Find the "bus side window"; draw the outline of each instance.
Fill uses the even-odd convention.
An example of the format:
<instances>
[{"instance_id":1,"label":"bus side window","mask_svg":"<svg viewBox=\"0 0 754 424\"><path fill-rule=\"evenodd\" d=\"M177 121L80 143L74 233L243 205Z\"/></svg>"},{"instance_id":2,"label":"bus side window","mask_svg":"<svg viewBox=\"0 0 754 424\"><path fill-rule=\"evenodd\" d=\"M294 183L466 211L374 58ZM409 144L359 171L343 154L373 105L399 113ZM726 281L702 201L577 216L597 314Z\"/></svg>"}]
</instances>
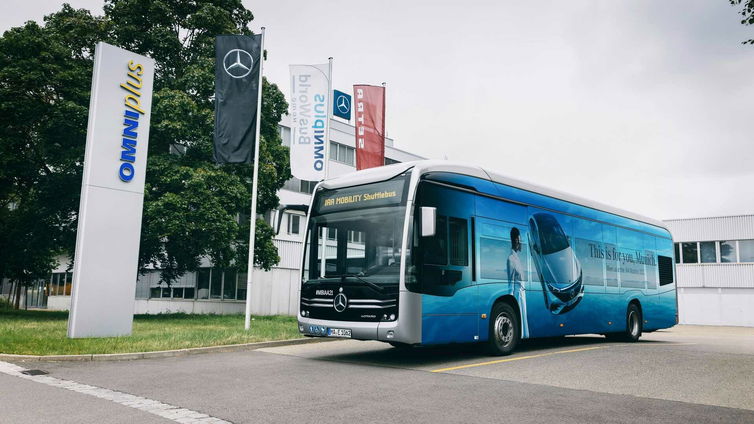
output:
<instances>
[{"instance_id":1,"label":"bus side window","mask_svg":"<svg viewBox=\"0 0 754 424\"><path fill-rule=\"evenodd\" d=\"M454 218L450 217L448 225L449 229L449 243L450 265L461 266L468 266L468 224L466 219Z\"/></svg>"},{"instance_id":2,"label":"bus side window","mask_svg":"<svg viewBox=\"0 0 754 424\"><path fill-rule=\"evenodd\" d=\"M443 265L447 265L447 256L448 251L447 247L447 217L438 215L437 217L436 232L434 236L422 238L424 250L424 264Z\"/></svg>"}]
</instances>

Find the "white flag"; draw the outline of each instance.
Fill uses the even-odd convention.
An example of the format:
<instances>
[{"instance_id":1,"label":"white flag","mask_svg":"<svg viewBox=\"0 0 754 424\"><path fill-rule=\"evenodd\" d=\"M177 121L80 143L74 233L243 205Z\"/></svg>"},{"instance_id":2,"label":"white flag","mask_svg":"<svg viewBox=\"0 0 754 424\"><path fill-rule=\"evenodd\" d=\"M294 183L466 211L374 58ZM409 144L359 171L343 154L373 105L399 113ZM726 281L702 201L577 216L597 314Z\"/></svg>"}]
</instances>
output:
<instances>
[{"instance_id":1,"label":"white flag","mask_svg":"<svg viewBox=\"0 0 754 424\"><path fill-rule=\"evenodd\" d=\"M293 176L302 180L318 181L324 178L325 172L327 138L329 121L328 112L328 107L330 103L328 74L329 76L329 63L320 65L291 65L291 96L290 100L291 132L290 161Z\"/></svg>"}]
</instances>

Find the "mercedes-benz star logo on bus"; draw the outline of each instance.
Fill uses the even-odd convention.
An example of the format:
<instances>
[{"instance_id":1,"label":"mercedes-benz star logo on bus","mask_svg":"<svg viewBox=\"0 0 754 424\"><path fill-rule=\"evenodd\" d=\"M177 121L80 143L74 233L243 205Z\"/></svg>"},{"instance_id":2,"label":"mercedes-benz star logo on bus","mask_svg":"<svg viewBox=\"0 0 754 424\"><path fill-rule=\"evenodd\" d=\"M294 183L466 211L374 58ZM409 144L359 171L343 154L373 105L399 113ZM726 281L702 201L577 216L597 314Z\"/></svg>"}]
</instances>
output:
<instances>
[{"instance_id":1,"label":"mercedes-benz star logo on bus","mask_svg":"<svg viewBox=\"0 0 754 424\"><path fill-rule=\"evenodd\" d=\"M336 106L338 110L341 114L346 114L349 112L350 108L350 102L348 98L345 96L341 95L337 98L336 102Z\"/></svg>"},{"instance_id":2,"label":"mercedes-benz star logo on bus","mask_svg":"<svg viewBox=\"0 0 754 424\"><path fill-rule=\"evenodd\" d=\"M341 293L340 293L334 298L333 303L334 309L338 312L342 312L346 309L348 300L345 294Z\"/></svg>"},{"instance_id":3,"label":"mercedes-benz star logo on bus","mask_svg":"<svg viewBox=\"0 0 754 424\"><path fill-rule=\"evenodd\" d=\"M246 76L250 73L253 66L253 59L250 53L241 49L232 49L224 56L223 63L224 69L227 74L233 78L242 78Z\"/></svg>"}]
</instances>

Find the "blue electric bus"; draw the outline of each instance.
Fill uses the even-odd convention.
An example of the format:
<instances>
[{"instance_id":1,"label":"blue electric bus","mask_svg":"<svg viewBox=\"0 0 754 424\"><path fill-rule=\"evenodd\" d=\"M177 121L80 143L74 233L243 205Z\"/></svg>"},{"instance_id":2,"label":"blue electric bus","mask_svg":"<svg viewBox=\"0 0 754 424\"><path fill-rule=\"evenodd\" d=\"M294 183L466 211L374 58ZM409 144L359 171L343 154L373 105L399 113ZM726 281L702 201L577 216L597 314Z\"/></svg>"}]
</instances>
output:
<instances>
[{"instance_id":1,"label":"blue electric bus","mask_svg":"<svg viewBox=\"0 0 754 424\"><path fill-rule=\"evenodd\" d=\"M347 338L384 341L398 346L485 342L493 355L511 354L520 339L592 333L634 342L645 332L671 327L678 322L672 237L662 222L514 179L481 168L444 161L416 161L370 169L323 181L316 187L309 210L301 273L299 329L306 336Z\"/></svg>"}]
</instances>

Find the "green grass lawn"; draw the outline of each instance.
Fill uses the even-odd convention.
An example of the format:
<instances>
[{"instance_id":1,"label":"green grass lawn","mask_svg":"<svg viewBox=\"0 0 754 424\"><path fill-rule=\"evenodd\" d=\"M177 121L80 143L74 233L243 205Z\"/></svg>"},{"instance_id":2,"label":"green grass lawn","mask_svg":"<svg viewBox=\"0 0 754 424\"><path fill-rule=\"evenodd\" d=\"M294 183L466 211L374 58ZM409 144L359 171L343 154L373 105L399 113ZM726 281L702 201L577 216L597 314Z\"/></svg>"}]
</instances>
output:
<instances>
[{"instance_id":1,"label":"green grass lawn","mask_svg":"<svg viewBox=\"0 0 754 424\"><path fill-rule=\"evenodd\" d=\"M244 331L244 315L196 315L180 314L138 315L134 317L132 336L108 338L70 339L66 337L68 313L48 311L17 311L0 308L0 353L37 355L119 353L167 350L195 347L213 346L295 338L301 337L298 331L295 317L283 316L254 316L251 325L251 331Z\"/></svg>"}]
</instances>

